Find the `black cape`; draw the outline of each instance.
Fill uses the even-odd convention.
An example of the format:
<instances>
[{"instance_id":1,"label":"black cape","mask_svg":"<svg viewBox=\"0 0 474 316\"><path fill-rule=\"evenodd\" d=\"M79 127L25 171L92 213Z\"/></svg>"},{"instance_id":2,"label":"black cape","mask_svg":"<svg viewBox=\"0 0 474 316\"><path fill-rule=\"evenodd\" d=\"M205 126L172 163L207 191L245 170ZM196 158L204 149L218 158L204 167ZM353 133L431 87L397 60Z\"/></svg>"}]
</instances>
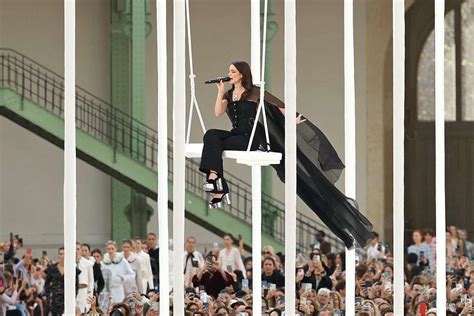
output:
<instances>
[{"instance_id":1,"label":"black cape","mask_svg":"<svg viewBox=\"0 0 474 316\"><path fill-rule=\"evenodd\" d=\"M334 184L339 178L345 166L340 159L335 150L325 135L305 116L306 121L297 125L297 194L313 211L335 235L341 239L348 248L355 246L364 247L372 237L373 226L369 220L359 212L356 201L345 196ZM269 134L271 151L284 153L280 165L272 165L281 181L285 181L284 141L285 119L280 109L284 107L283 102L266 91L264 101ZM261 149L266 150L265 137L261 117L258 131ZM249 98L255 100L259 92L259 88L255 86Z\"/></svg>"}]
</instances>

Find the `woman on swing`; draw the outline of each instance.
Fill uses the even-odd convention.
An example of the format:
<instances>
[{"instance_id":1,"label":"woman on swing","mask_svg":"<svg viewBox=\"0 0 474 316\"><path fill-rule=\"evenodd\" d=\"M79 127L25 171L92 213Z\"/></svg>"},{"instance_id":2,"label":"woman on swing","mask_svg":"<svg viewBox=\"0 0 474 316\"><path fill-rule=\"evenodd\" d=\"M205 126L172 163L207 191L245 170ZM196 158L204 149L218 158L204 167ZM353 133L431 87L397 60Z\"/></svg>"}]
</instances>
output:
<instances>
[{"instance_id":1,"label":"woman on swing","mask_svg":"<svg viewBox=\"0 0 474 316\"><path fill-rule=\"evenodd\" d=\"M334 185L342 172L344 166L333 147L321 131L313 124L299 114L296 119L297 127L297 192L300 197L345 244L349 248L353 248L356 244L362 247L372 238L372 224L358 211L356 203L342 194ZM200 166L200 171L206 174L207 181L203 184L203 189L211 194L212 199L209 203L209 207L218 208L230 203L229 187L224 177L222 154L223 150L246 150L249 143L260 97L260 88L253 84L250 66L245 61L233 62L229 67L228 77L232 86L229 90L225 91L223 81L217 83L217 96L215 104L215 116L221 116L226 112L232 124L232 130L209 129L202 138L204 143ZM269 135L270 139L271 151L284 153L284 103L276 97L265 91L264 100ZM250 150L267 149L263 129L260 125L257 129ZM272 165L280 178L284 183L284 158L279 165Z\"/></svg>"}]
</instances>

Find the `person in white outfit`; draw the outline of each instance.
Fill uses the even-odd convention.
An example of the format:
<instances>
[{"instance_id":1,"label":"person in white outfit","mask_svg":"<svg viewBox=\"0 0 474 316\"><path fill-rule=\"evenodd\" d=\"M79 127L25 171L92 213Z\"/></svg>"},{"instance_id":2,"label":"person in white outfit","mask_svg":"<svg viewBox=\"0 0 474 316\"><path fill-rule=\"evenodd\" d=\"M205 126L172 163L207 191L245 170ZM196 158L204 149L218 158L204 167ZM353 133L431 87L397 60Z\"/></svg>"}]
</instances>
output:
<instances>
[{"instance_id":1,"label":"person in white outfit","mask_svg":"<svg viewBox=\"0 0 474 316\"><path fill-rule=\"evenodd\" d=\"M146 294L148 289L154 289L153 275L149 256L142 248L142 243L141 239L137 238L135 240L135 253L142 258L142 269L143 267L142 276L142 286L143 294Z\"/></svg>"},{"instance_id":2,"label":"person in white outfit","mask_svg":"<svg viewBox=\"0 0 474 316\"><path fill-rule=\"evenodd\" d=\"M220 265L223 270L227 272L232 273L236 270L241 270L239 271L246 272L239 250L235 247L233 247L233 240L230 234L225 234L223 238L224 242L224 249L221 250L219 254L219 259Z\"/></svg>"},{"instance_id":3,"label":"person in white outfit","mask_svg":"<svg viewBox=\"0 0 474 316\"><path fill-rule=\"evenodd\" d=\"M88 297L92 297L94 288L93 264L91 261L83 257L82 258L81 244L76 242L76 261L77 267L80 271L78 278L78 290L76 298L76 307L80 309L82 314L88 311L91 305L87 303Z\"/></svg>"},{"instance_id":4,"label":"person in white outfit","mask_svg":"<svg viewBox=\"0 0 474 316\"><path fill-rule=\"evenodd\" d=\"M196 246L197 242L195 237L188 237L186 241L185 252L184 275L185 273L185 287L192 287L192 279L197 273L198 269L202 269L204 266L204 259L202 255L199 251L196 251Z\"/></svg>"},{"instance_id":5,"label":"person in white outfit","mask_svg":"<svg viewBox=\"0 0 474 316\"><path fill-rule=\"evenodd\" d=\"M143 275L143 261L141 257L135 254L133 250L134 248L133 241L129 240L125 240L122 244L123 255L127 260L135 274L135 279L133 282L129 282L125 284L125 294L128 298L128 296L137 292L145 295L143 288L143 281L142 283Z\"/></svg>"},{"instance_id":6,"label":"person in white outfit","mask_svg":"<svg viewBox=\"0 0 474 316\"><path fill-rule=\"evenodd\" d=\"M106 286L109 291L109 300L113 303L122 303L125 298L125 284L128 282L133 282L135 279L135 274L131 266L121 253L117 253L117 246L115 241L108 241L106 244L106 253L101 264L103 273L106 280Z\"/></svg>"}]
</instances>

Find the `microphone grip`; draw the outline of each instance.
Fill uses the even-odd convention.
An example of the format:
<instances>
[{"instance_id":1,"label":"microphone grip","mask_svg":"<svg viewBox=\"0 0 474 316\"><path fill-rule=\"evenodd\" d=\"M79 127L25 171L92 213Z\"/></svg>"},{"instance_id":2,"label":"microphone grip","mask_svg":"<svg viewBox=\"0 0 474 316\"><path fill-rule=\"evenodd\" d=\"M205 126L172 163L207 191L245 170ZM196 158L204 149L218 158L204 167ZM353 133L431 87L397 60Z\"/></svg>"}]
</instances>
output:
<instances>
[{"instance_id":1,"label":"microphone grip","mask_svg":"<svg viewBox=\"0 0 474 316\"><path fill-rule=\"evenodd\" d=\"M205 84L219 83L221 81L225 82L230 81L230 77L220 77L218 78L205 81Z\"/></svg>"}]
</instances>

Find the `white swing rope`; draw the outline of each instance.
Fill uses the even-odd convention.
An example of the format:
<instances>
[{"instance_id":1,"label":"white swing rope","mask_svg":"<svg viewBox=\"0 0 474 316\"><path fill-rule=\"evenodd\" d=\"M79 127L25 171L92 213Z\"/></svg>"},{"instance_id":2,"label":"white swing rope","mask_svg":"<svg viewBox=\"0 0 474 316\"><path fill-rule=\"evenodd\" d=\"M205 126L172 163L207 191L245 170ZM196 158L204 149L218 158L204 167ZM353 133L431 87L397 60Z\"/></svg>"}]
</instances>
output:
<instances>
[{"instance_id":1,"label":"white swing rope","mask_svg":"<svg viewBox=\"0 0 474 316\"><path fill-rule=\"evenodd\" d=\"M404 137L405 133L404 126L404 113L405 109L404 105L405 91L405 22L404 20L405 8L404 0L394 0L392 4L393 18L393 26L392 30L393 34L393 225L394 273L393 277L394 315L404 315L404 234L397 231L400 227L404 231Z\"/></svg>"},{"instance_id":2,"label":"white swing rope","mask_svg":"<svg viewBox=\"0 0 474 316\"><path fill-rule=\"evenodd\" d=\"M188 49L189 66L190 72L189 78L190 84L190 103L189 112L188 125L186 139L186 144L189 144L193 113L194 106L196 107L196 111L198 115L203 134L205 134L206 130L199 106L197 101L195 89L195 80L196 76L194 73L193 59L192 44L192 38L190 18L189 0L185 0L186 4L186 25L187 29Z\"/></svg>"},{"instance_id":3,"label":"white swing rope","mask_svg":"<svg viewBox=\"0 0 474 316\"><path fill-rule=\"evenodd\" d=\"M265 62L266 46L267 24L268 0L264 0L264 10L263 31L262 44L261 67L261 71L260 75L261 77L260 86L260 90L259 103L257 111L251 134L247 149L247 153L250 151L253 140L255 134L259 116L261 111L263 111L263 121L264 125L267 148L268 153L270 150L270 145L268 129L264 104L265 82L264 80L265 76Z\"/></svg>"},{"instance_id":4,"label":"white swing rope","mask_svg":"<svg viewBox=\"0 0 474 316\"><path fill-rule=\"evenodd\" d=\"M249 151L252 146L253 139L255 136L255 132L257 128L258 120L261 110L263 113L263 125L265 129L265 139L267 143L267 151L270 151L270 139L268 135L267 117L265 113L265 99L265 55L267 47L267 26L268 4L268 0L265 0L263 12L263 29L262 46L261 67L260 77L262 78L260 81L260 98L258 104L257 114L253 123L252 132L250 136L249 144L247 146L247 151Z\"/></svg>"}]
</instances>

